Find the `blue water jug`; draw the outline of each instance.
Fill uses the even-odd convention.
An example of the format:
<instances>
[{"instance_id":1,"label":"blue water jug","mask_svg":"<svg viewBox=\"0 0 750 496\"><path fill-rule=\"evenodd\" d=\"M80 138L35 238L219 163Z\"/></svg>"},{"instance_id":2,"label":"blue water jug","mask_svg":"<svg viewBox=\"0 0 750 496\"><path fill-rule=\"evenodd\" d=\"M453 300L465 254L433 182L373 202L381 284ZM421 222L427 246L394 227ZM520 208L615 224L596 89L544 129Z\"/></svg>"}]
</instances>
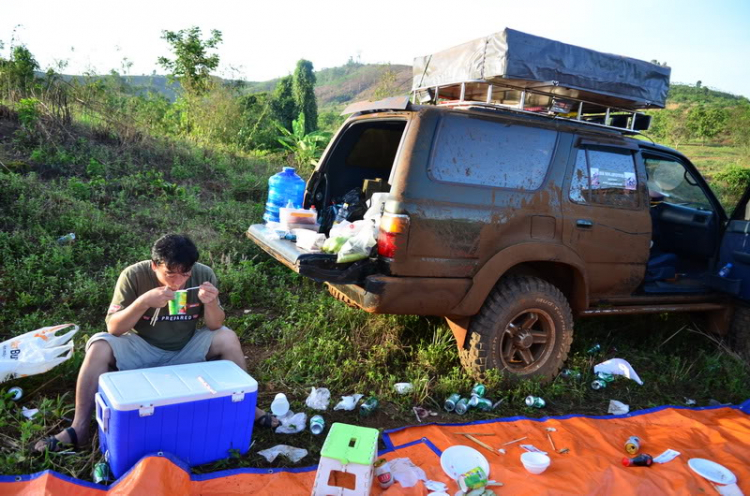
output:
<instances>
[{"instance_id":1,"label":"blue water jug","mask_svg":"<svg viewBox=\"0 0 750 496\"><path fill-rule=\"evenodd\" d=\"M290 200L296 208L301 208L303 203L305 188L305 181L295 173L294 167L284 167L282 171L270 177L268 182L269 184L268 197L265 212L263 218L265 222L279 222L279 209L287 206Z\"/></svg>"}]
</instances>

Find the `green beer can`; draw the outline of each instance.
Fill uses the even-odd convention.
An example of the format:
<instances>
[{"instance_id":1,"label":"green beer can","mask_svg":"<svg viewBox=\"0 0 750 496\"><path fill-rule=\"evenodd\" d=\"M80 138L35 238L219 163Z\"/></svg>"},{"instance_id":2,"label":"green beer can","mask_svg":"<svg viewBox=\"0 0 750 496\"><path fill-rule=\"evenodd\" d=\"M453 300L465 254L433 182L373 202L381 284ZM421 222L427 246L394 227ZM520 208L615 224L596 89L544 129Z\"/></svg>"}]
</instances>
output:
<instances>
[{"instance_id":1,"label":"green beer can","mask_svg":"<svg viewBox=\"0 0 750 496\"><path fill-rule=\"evenodd\" d=\"M444 410L448 412L454 411L457 404L461 397L459 393L453 393L445 400L444 405Z\"/></svg>"},{"instance_id":2,"label":"green beer can","mask_svg":"<svg viewBox=\"0 0 750 496\"><path fill-rule=\"evenodd\" d=\"M464 415L467 411L469 407L469 400L465 398L460 398L460 400L456 403L454 412L460 415Z\"/></svg>"},{"instance_id":3,"label":"green beer can","mask_svg":"<svg viewBox=\"0 0 750 496\"><path fill-rule=\"evenodd\" d=\"M379 404L378 400L374 397L370 397L364 402L360 406L359 412L361 417L366 417L370 415L377 409Z\"/></svg>"},{"instance_id":4,"label":"green beer can","mask_svg":"<svg viewBox=\"0 0 750 496\"><path fill-rule=\"evenodd\" d=\"M111 472L108 463L104 462L100 462L94 466L93 475L93 482L99 484L108 484L111 480Z\"/></svg>"},{"instance_id":5,"label":"green beer can","mask_svg":"<svg viewBox=\"0 0 750 496\"><path fill-rule=\"evenodd\" d=\"M493 405L492 401L487 398L478 398L477 401L476 408L477 408L482 411L490 411L493 409Z\"/></svg>"},{"instance_id":6,"label":"green beer can","mask_svg":"<svg viewBox=\"0 0 750 496\"><path fill-rule=\"evenodd\" d=\"M545 407L546 403L544 399L540 397L532 396L534 395L530 395L526 397L525 402L527 406L537 408L541 408Z\"/></svg>"},{"instance_id":7,"label":"green beer can","mask_svg":"<svg viewBox=\"0 0 750 496\"><path fill-rule=\"evenodd\" d=\"M486 393L486 388L483 384L476 383L472 389L471 394L481 398L482 396L483 398Z\"/></svg>"}]
</instances>

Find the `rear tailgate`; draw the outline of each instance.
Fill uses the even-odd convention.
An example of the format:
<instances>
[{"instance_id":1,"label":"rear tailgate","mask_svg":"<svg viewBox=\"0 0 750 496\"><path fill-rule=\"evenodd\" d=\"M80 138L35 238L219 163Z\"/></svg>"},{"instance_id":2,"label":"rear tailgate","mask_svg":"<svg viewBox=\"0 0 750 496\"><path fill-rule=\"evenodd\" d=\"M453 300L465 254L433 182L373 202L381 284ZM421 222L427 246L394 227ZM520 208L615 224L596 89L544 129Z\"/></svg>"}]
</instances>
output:
<instances>
[{"instance_id":1,"label":"rear tailgate","mask_svg":"<svg viewBox=\"0 0 750 496\"><path fill-rule=\"evenodd\" d=\"M329 282L339 284L360 284L369 275L376 273L377 259L370 258L350 263L340 264L336 263L337 256L333 254L312 253L297 247L294 241L279 238L273 230L269 229L263 224L256 224L251 226L246 233L247 237L270 255L297 273L319 282Z\"/></svg>"}]
</instances>

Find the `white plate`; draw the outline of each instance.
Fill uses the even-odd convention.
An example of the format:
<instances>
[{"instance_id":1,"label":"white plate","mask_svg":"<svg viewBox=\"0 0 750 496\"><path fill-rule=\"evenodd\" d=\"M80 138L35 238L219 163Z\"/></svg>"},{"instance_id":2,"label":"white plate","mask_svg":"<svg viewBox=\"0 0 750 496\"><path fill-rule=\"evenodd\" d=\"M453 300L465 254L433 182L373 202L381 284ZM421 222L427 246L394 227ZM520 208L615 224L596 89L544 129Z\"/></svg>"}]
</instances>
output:
<instances>
[{"instance_id":1,"label":"white plate","mask_svg":"<svg viewBox=\"0 0 750 496\"><path fill-rule=\"evenodd\" d=\"M726 485L731 484L735 484L737 480L736 476L729 470L723 466L715 462L706 459L698 458L692 458L687 462L690 468L699 475L714 483Z\"/></svg>"},{"instance_id":2,"label":"white plate","mask_svg":"<svg viewBox=\"0 0 750 496\"><path fill-rule=\"evenodd\" d=\"M481 467L489 478L490 467L486 458L477 450L468 446L460 445L448 447L443 453L440 459L441 466L446 474L453 479L456 480L463 474L477 467Z\"/></svg>"}]
</instances>

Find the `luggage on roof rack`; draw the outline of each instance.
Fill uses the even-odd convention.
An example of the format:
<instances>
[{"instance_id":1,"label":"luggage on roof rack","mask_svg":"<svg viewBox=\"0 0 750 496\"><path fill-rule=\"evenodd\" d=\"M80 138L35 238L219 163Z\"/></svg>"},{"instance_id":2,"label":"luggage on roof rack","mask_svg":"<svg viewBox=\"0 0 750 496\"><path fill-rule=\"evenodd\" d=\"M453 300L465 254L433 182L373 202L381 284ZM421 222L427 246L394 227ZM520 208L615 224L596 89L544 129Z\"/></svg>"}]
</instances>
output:
<instances>
[{"instance_id":1,"label":"luggage on roof rack","mask_svg":"<svg viewBox=\"0 0 750 496\"><path fill-rule=\"evenodd\" d=\"M521 103L521 109L529 110L528 106L550 107L553 99L567 99L603 107L634 111L639 109L664 108L669 86L670 68L631 58L596 51L532 35L507 28L502 31L434 54L415 58L413 66L413 81L412 90L416 95L421 89L440 88L441 96L463 101L470 100L506 104L520 98L520 92L524 93L525 101ZM476 97L466 94L467 90L476 92ZM454 88L446 95L444 87ZM583 111L595 111L592 107Z\"/></svg>"}]
</instances>

